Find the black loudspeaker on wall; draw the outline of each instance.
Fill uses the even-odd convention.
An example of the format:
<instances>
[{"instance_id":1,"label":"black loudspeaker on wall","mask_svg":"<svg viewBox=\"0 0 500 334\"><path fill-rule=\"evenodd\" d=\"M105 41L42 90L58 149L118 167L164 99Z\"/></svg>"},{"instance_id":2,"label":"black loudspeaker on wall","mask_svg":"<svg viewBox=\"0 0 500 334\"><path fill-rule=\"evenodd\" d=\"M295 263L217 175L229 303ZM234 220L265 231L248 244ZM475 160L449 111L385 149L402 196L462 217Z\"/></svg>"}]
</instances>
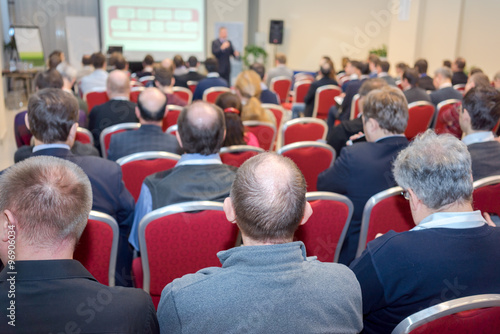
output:
<instances>
[{"instance_id":1,"label":"black loudspeaker on wall","mask_svg":"<svg viewBox=\"0 0 500 334\"><path fill-rule=\"evenodd\" d=\"M283 40L284 21L282 20L272 20L271 19L270 24L269 43L274 44L282 44Z\"/></svg>"}]
</instances>

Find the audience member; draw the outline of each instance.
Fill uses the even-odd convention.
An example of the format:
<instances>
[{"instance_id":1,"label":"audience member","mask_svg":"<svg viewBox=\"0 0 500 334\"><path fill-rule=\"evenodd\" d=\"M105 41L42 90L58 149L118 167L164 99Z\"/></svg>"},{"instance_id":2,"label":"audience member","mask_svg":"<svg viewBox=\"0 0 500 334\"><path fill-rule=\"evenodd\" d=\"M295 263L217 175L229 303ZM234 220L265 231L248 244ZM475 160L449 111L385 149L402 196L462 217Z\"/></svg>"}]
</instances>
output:
<instances>
[{"instance_id":1,"label":"audience member","mask_svg":"<svg viewBox=\"0 0 500 334\"><path fill-rule=\"evenodd\" d=\"M476 73L484 73L482 69L474 66L470 68L469 75L470 76Z\"/></svg>"},{"instance_id":2,"label":"audience member","mask_svg":"<svg viewBox=\"0 0 500 334\"><path fill-rule=\"evenodd\" d=\"M436 135L431 129L419 136L399 154L394 164L394 176L397 182L404 190L404 195L409 204L416 227L407 232L397 233L391 231L369 243L366 250L351 266L360 283L363 295L364 333L390 333L398 323L408 316L423 309L448 300L477 294L500 293L500 269L498 265L500 261L500 229L487 225L479 210L473 212L472 195L471 159L465 144L449 135Z\"/></svg>"},{"instance_id":3,"label":"audience member","mask_svg":"<svg viewBox=\"0 0 500 334\"><path fill-rule=\"evenodd\" d=\"M92 54L91 58L94 69L92 73L81 78L79 88L82 92L82 96L83 96L90 91L96 89L105 89L108 76L108 72L106 70L106 59L105 55L100 52Z\"/></svg>"},{"instance_id":4,"label":"audience member","mask_svg":"<svg viewBox=\"0 0 500 334\"><path fill-rule=\"evenodd\" d=\"M11 277L15 277L15 297L11 297L16 310L15 320L8 317L0 323L0 333L60 333L69 331L91 333L117 332L124 333L158 333L159 329L154 306L148 294L139 289L111 287L101 284L77 261L73 259L73 252L86 226L92 203L92 191L89 179L79 167L71 162L53 157L36 157L14 165L0 177L0 208L2 212L0 250L0 256L6 268L0 273L0 290L6 307L9 293L14 296ZM12 241L15 241L15 256L12 252Z\"/></svg>"},{"instance_id":5,"label":"audience member","mask_svg":"<svg viewBox=\"0 0 500 334\"><path fill-rule=\"evenodd\" d=\"M84 120L81 124L82 118L80 118L79 125L83 127L87 128L87 121L88 107L86 102L82 99L73 91L73 87L76 81L76 77L77 73L76 69L69 64L65 62L57 66L57 70L61 75L63 80L63 84L62 89L77 98L79 106L80 111L83 111Z\"/></svg>"},{"instance_id":6,"label":"audience member","mask_svg":"<svg viewBox=\"0 0 500 334\"><path fill-rule=\"evenodd\" d=\"M498 72L497 72L493 78L493 86L498 90L500 90L500 71Z\"/></svg>"},{"instance_id":7,"label":"audience member","mask_svg":"<svg viewBox=\"0 0 500 334\"><path fill-rule=\"evenodd\" d=\"M332 79L332 74L335 75L335 70L332 62L324 59L320 65L318 80L314 81L309 88L304 99L305 106L303 110L304 116L308 117L312 117L315 104L315 96L317 89L323 86L328 85L338 85L336 80ZM298 116L298 114L295 110L294 118Z\"/></svg>"},{"instance_id":8,"label":"audience member","mask_svg":"<svg viewBox=\"0 0 500 334\"><path fill-rule=\"evenodd\" d=\"M109 75L107 80L106 89L109 101L103 104L95 106L90 112L89 117L89 129L92 133L94 138L94 145L101 152L100 141L100 135L103 130L108 127L117 124L129 122L136 122L138 121L135 115L135 104L129 101L130 87L130 81L128 76L124 71L118 70L114 70Z\"/></svg>"},{"instance_id":9,"label":"audience member","mask_svg":"<svg viewBox=\"0 0 500 334\"><path fill-rule=\"evenodd\" d=\"M424 59L419 59L415 62L414 67L418 70L420 77L417 86L427 91L433 91L438 87L434 87L433 78L432 78L427 75L428 65L427 61Z\"/></svg>"},{"instance_id":10,"label":"audience member","mask_svg":"<svg viewBox=\"0 0 500 334\"><path fill-rule=\"evenodd\" d=\"M323 263L307 257L304 244L299 241L293 242L294 233L298 226L305 223L312 214L311 206L306 200L306 184L301 172L291 160L272 153L262 153L246 161L239 169L229 197L224 200L224 211L229 222L238 225L244 246L217 253L223 268L211 267L175 280L163 289L158 312L161 333L201 332L206 333L308 333L312 332L339 333L358 333L362 330L361 297L358 284L352 272L343 266L335 263ZM206 317L207 312L211 314L210 318Z\"/></svg>"},{"instance_id":11,"label":"audience member","mask_svg":"<svg viewBox=\"0 0 500 334\"><path fill-rule=\"evenodd\" d=\"M133 227L128 241L139 251L138 234L138 227L141 220L147 213L167 205L196 200L222 201L228 196L230 188L235 176L235 168L227 165L222 164L218 153L223 144L225 133L225 127L223 111L219 108L204 102L195 102L183 110L179 116L177 124L178 124L177 138L180 146L185 152L174 168L148 176L142 185L140 194L137 204Z\"/></svg>"},{"instance_id":12,"label":"audience member","mask_svg":"<svg viewBox=\"0 0 500 334\"><path fill-rule=\"evenodd\" d=\"M181 55L176 55L175 57L174 55L173 61L175 68L173 73L175 76L179 76L184 75L188 73L188 69L186 68L185 63Z\"/></svg>"},{"instance_id":13,"label":"audience member","mask_svg":"<svg viewBox=\"0 0 500 334\"><path fill-rule=\"evenodd\" d=\"M176 82L172 72L168 69L161 67L156 68L154 73L155 77L155 84L165 95L167 99L167 104L170 105L185 106L189 103L174 93L173 88Z\"/></svg>"},{"instance_id":14,"label":"audience member","mask_svg":"<svg viewBox=\"0 0 500 334\"><path fill-rule=\"evenodd\" d=\"M110 57L108 66L109 65L110 65L112 70L116 69L121 70L128 72L129 66L129 65L122 53L118 52L113 52Z\"/></svg>"},{"instance_id":15,"label":"audience member","mask_svg":"<svg viewBox=\"0 0 500 334\"><path fill-rule=\"evenodd\" d=\"M141 71L137 72L136 72L134 77L136 77L139 79L143 77L149 76L153 76L154 68L153 69L154 62L154 57L148 54L149 55L146 55L142 63L143 67Z\"/></svg>"},{"instance_id":16,"label":"audience member","mask_svg":"<svg viewBox=\"0 0 500 334\"><path fill-rule=\"evenodd\" d=\"M246 121L248 120L266 122L275 124L275 119L273 114L269 111L263 108L262 107L259 99L261 92L261 80L259 76L255 71L249 70L245 70L238 75L235 84L235 88L236 94L240 99L243 105L241 117L242 121Z\"/></svg>"},{"instance_id":17,"label":"audience member","mask_svg":"<svg viewBox=\"0 0 500 334\"><path fill-rule=\"evenodd\" d=\"M293 70L292 70L286 66L287 58L285 54L281 53L277 53L275 56L275 67L269 70L268 72L267 81L267 85L270 86L271 80L274 78L282 76L289 78L291 81L293 78Z\"/></svg>"},{"instance_id":18,"label":"audience member","mask_svg":"<svg viewBox=\"0 0 500 334\"><path fill-rule=\"evenodd\" d=\"M376 78L378 75L377 68L376 68L378 63L380 62L380 58L376 54L370 53L372 54L369 54L367 61L369 69L369 78Z\"/></svg>"},{"instance_id":19,"label":"audience member","mask_svg":"<svg viewBox=\"0 0 500 334\"><path fill-rule=\"evenodd\" d=\"M162 132L162 122L166 111L167 103L167 99L163 93L157 88L151 87L144 90L139 96L137 105L135 109L135 113L141 124L140 128L134 131L126 131L122 133L117 133L111 137L107 159L115 161L122 157L135 153L149 151L164 151L174 153L178 153L179 148L175 136Z\"/></svg>"},{"instance_id":20,"label":"audience member","mask_svg":"<svg viewBox=\"0 0 500 334\"><path fill-rule=\"evenodd\" d=\"M78 87L79 86L80 82L83 77L88 75L92 73L94 69L92 65L92 60L91 55L83 55L82 58L81 62L82 64L82 68L78 70L76 77L76 82Z\"/></svg>"},{"instance_id":21,"label":"audience member","mask_svg":"<svg viewBox=\"0 0 500 334\"><path fill-rule=\"evenodd\" d=\"M379 192L395 185L391 172L391 165L397 154L408 145L408 141L403 134L406 128L408 119L408 109L406 100L400 89L394 87L386 86L380 89L372 91L366 96L363 102L363 129L367 142L357 143L341 150L340 155L336 160L334 165L320 174L317 181L317 191L329 191L345 195L354 203L354 211L340 255L339 262L347 265L354 259L358 243L363 208L370 197Z\"/></svg>"},{"instance_id":22,"label":"audience member","mask_svg":"<svg viewBox=\"0 0 500 334\"><path fill-rule=\"evenodd\" d=\"M231 80L231 69L230 58L231 56L238 59L240 55L238 51L234 49L233 45L228 38L227 29L224 27L219 27L219 33L218 38L212 42L212 54L217 60L219 66L218 68L218 72L221 78L225 80L229 84Z\"/></svg>"},{"instance_id":23,"label":"audience member","mask_svg":"<svg viewBox=\"0 0 500 334\"><path fill-rule=\"evenodd\" d=\"M92 186L93 210L110 214L117 222L120 229L118 255L116 269L116 281L117 285L131 286L131 269L132 253L128 247L127 240L133 220L134 208L134 199L124 185L120 166L113 162L95 156L75 156L69 150L75 139L77 129L78 105L76 99L60 89L48 88L37 92L30 97L28 105L28 125L35 139L35 146L33 156L54 156L73 162L82 168L89 178Z\"/></svg>"},{"instance_id":24,"label":"audience member","mask_svg":"<svg viewBox=\"0 0 500 334\"><path fill-rule=\"evenodd\" d=\"M190 56L187 63L189 67L188 72L180 77L179 75L176 85L182 87L189 88L187 84L188 82L189 81L193 81L198 82L205 78L205 75L203 75L198 72L199 66L200 65L198 59L194 56Z\"/></svg>"},{"instance_id":25,"label":"audience member","mask_svg":"<svg viewBox=\"0 0 500 334\"><path fill-rule=\"evenodd\" d=\"M228 81L220 76L218 72L218 64L217 59L213 58L214 57L210 57L205 60L205 67L208 73L205 79L200 80L197 85L193 95L193 101L202 100L204 91L212 87L229 87Z\"/></svg>"},{"instance_id":26,"label":"audience member","mask_svg":"<svg viewBox=\"0 0 500 334\"><path fill-rule=\"evenodd\" d=\"M418 87L419 75L417 70L409 68L404 71L402 78L401 85L403 89L403 92L407 100L408 104L419 101L423 101L432 102L429 96L424 89Z\"/></svg>"},{"instance_id":27,"label":"audience member","mask_svg":"<svg viewBox=\"0 0 500 334\"><path fill-rule=\"evenodd\" d=\"M436 91L433 91L430 95L431 100L436 106L441 102L450 99L462 99L462 95L459 91L455 90L452 86L452 71L447 68L444 67L436 69L433 81L435 88L436 86Z\"/></svg>"},{"instance_id":28,"label":"audience member","mask_svg":"<svg viewBox=\"0 0 500 334\"><path fill-rule=\"evenodd\" d=\"M467 83L465 87L465 93L467 93L470 89L480 87L491 87L491 84L489 80L488 76L481 72L477 72L473 74L471 74L468 78L468 79Z\"/></svg>"},{"instance_id":29,"label":"audience member","mask_svg":"<svg viewBox=\"0 0 500 334\"><path fill-rule=\"evenodd\" d=\"M447 60L443 60L443 62L442 67L446 67L450 69L452 68L452 64L450 60L446 59Z\"/></svg>"},{"instance_id":30,"label":"audience member","mask_svg":"<svg viewBox=\"0 0 500 334\"><path fill-rule=\"evenodd\" d=\"M263 65L259 63L255 63L250 66L250 69L254 71L258 74L261 79L261 84L260 82L261 90L260 99L261 103L270 104L275 104L280 105L280 100L277 94L271 91L265 83L266 79L266 74L264 65Z\"/></svg>"},{"instance_id":31,"label":"audience member","mask_svg":"<svg viewBox=\"0 0 500 334\"><path fill-rule=\"evenodd\" d=\"M57 68L60 64L64 62L65 59L64 54L62 51L58 50L55 50L49 54L48 61L48 68L49 70L53 69L57 69Z\"/></svg>"},{"instance_id":32,"label":"audience member","mask_svg":"<svg viewBox=\"0 0 500 334\"><path fill-rule=\"evenodd\" d=\"M500 92L490 86L480 86L469 90L464 97L462 109L459 116L460 126L464 134L462 141L466 144L471 156L472 164L472 173L474 181L486 177L496 175L500 175L500 143L496 141L492 130L498 123L500 119Z\"/></svg>"},{"instance_id":33,"label":"audience member","mask_svg":"<svg viewBox=\"0 0 500 334\"><path fill-rule=\"evenodd\" d=\"M173 72L175 68L173 61L169 58L164 58L166 59L163 59L161 63L160 62L161 67L171 70Z\"/></svg>"},{"instance_id":34,"label":"audience member","mask_svg":"<svg viewBox=\"0 0 500 334\"><path fill-rule=\"evenodd\" d=\"M465 65L466 67L466 62L464 58L460 57L457 57L453 63L451 68L453 72L452 79L452 85L462 84L466 84L467 83L468 75L464 73Z\"/></svg>"},{"instance_id":35,"label":"audience member","mask_svg":"<svg viewBox=\"0 0 500 334\"><path fill-rule=\"evenodd\" d=\"M396 64L396 80L402 80L404 71L409 68L409 65L405 63L401 62Z\"/></svg>"},{"instance_id":36,"label":"audience member","mask_svg":"<svg viewBox=\"0 0 500 334\"><path fill-rule=\"evenodd\" d=\"M394 86L396 86L396 82L394 78L391 77L388 73L390 66L389 62L381 60L376 65L377 77L382 79L386 81L389 85Z\"/></svg>"}]
</instances>

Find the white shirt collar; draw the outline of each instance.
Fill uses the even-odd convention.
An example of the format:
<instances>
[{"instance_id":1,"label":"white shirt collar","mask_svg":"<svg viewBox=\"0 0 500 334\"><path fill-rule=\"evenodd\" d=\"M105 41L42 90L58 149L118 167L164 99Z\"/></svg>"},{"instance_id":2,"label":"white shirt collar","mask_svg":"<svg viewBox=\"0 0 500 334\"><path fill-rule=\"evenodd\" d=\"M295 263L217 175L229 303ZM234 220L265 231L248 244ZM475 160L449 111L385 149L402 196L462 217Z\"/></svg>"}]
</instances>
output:
<instances>
[{"instance_id":1,"label":"white shirt collar","mask_svg":"<svg viewBox=\"0 0 500 334\"><path fill-rule=\"evenodd\" d=\"M52 143L50 144L42 144L35 146L34 146L32 151L33 153L42 150L47 149L51 149L58 148L70 150L70 146L66 144Z\"/></svg>"},{"instance_id":2,"label":"white shirt collar","mask_svg":"<svg viewBox=\"0 0 500 334\"><path fill-rule=\"evenodd\" d=\"M418 225L410 231L415 231L432 228L440 228L463 229L473 228L482 226L487 223L481 214L481 211L477 210L472 212L440 212L432 214L423 219Z\"/></svg>"},{"instance_id":3,"label":"white shirt collar","mask_svg":"<svg viewBox=\"0 0 500 334\"><path fill-rule=\"evenodd\" d=\"M122 96L118 96L114 97L110 100L123 100L128 101L129 99L128 97Z\"/></svg>"},{"instance_id":4,"label":"white shirt collar","mask_svg":"<svg viewBox=\"0 0 500 334\"><path fill-rule=\"evenodd\" d=\"M190 165L201 165L218 164L222 164L222 162L218 153L210 155L204 155L195 153L189 154L188 155L187 153L182 155L178 162L176 164L176 168L177 166Z\"/></svg>"},{"instance_id":5,"label":"white shirt collar","mask_svg":"<svg viewBox=\"0 0 500 334\"><path fill-rule=\"evenodd\" d=\"M387 72L381 72L380 74L379 72L377 76L380 78L384 77L388 77L389 76Z\"/></svg>"},{"instance_id":6,"label":"white shirt collar","mask_svg":"<svg viewBox=\"0 0 500 334\"><path fill-rule=\"evenodd\" d=\"M209 78L211 78L220 77L219 73L215 72L212 72L208 73L206 77Z\"/></svg>"},{"instance_id":7,"label":"white shirt collar","mask_svg":"<svg viewBox=\"0 0 500 334\"><path fill-rule=\"evenodd\" d=\"M493 132L489 131L480 131L482 132L478 132L470 134L461 139L466 145L470 145L475 143L479 143L492 141L496 139L495 138Z\"/></svg>"},{"instance_id":8,"label":"white shirt collar","mask_svg":"<svg viewBox=\"0 0 500 334\"><path fill-rule=\"evenodd\" d=\"M452 87L452 84L450 83L443 83L443 84L439 86L439 89L447 88L448 87Z\"/></svg>"}]
</instances>

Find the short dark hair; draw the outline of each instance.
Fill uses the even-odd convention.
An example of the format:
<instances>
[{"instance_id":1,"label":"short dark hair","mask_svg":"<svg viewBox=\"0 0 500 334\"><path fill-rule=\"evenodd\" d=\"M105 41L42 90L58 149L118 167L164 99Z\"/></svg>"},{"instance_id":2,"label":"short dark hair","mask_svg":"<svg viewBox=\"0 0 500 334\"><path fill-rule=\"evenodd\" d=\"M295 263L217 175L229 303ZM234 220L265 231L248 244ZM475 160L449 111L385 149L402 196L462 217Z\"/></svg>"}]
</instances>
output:
<instances>
[{"instance_id":1,"label":"short dark hair","mask_svg":"<svg viewBox=\"0 0 500 334\"><path fill-rule=\"evenodd\" d=\"M184 63L184 61L181 55L175 55L173 59L173 62L176 68L186 65Z\"/></svg>"},{"instance_id":2,"label":"short dark hair","mask_svg":"<svg viewBox=\"0 0 500 334\"><path fill-rule=\"evenodd\" d=\"M373 53L369 54L368 58L368 62L370 62L376 64L377 64L380 60L379 56Z\"/></svg>"},{"instance_id":3,"label":"short dark hair","mask_svg":"<svg viewBox=\"0 0 500 334\"><path fill-rule=\"evenodd\" d=\"M403 70L403 71L407 69L408 68L410 67L405 63L401 62L400 62L396 64L396 68Z\"/></svg>"},{"instance_id":4,"label":"short dark hair","mask_svg":"<svg viewBox=\"0 0 500 334\"><path fill-rule=\"evenodd\" d=\"M409 115L408 112L408 106L406 98L400 89L396 87L385 86L381 88L370 92L365 98L363 105L363 116L366 123L366 120L371 118L376 120L381 128L393 133L402 134L406 130Z\"/></svg>"},{"instance_id":5,"label":"short dark hair","mask_svg":"<svg viewBox=\"0 0 500 334\"><path fill-rule=\"evenodd\" d=\"M261 79L264 79L265 73L265 68L263 64L257 63L253 63L250 67L250 69L254 71L259 75Z\"/></svg>"},{"instance_id":6,"label":"short dark hair","mask_svg":"<svg viewBox=\"0 0 500 334\"><path fill-rule=\"evenodd\" d=\"M426 60L424 59L419 59L415 62L414 67L418 69L419 74L422 74L427 73L428 68L428 64Z\"/></svg>"},{"instance_id":7,"label":"short dark hair","mask_svg":"<svg viewBox=\"0 0 500 334\"><path fill-rule=\"evenodd\" d=\"M46 144L58 142L65 142L69 135L72 126L77 122L79 110L78 103L75 97L60 89L52 88L45 88L31 95L28 102L28 109L27 113L30 130L35 138Z\"/></svg>"},{"instance_id":8,"label":"short dark hair","mask_svg":"<svg viewBox=\"0 0 500 334\"><path fill-rule=\"evenodd\" d=\"M386 61L382 60L378 62L378 64L381 68L383 72L388 72L390 68L390 63Z\"/></svg>"},{"instance_id":9,"label":"short dark hair","mask_svg":"<svg viewBox=\"0 0 500 334\"><path fill-rule=\"evenodd\" d=\"M93 53L91 57L93 66L97 69L99 68L103 68L104 65L106 61L106 58L104 54L100 52L95 52L97 53Z\"/></svg>"},{"instance_id":10,"label":"short dark hair","mask_svg":"<svg viewBox=\"0 0 500 334\"><path fill-rule=\"evenodd\" d=\"M278 63L282 64L286 64L287 60L287 58L285 54L283 53L277 53L275 57L276 61L278 61Z\"/></svg>"},{"instance_id":11,"label":"short dark hair","mask_svg":"<svg viewBox=\"0 0 500 334\"><path fill-rule=\"evenodd\" d=\"M231 189L230 196L236 216L236 223L243 233L254 240L270 242L282 242L293 237L295 231L298 227L304 216L306 201L306 182L300 170L290 159L270 152L266 152L253 157L248 160L239 168ZM264 173L263 168L267 171L275 169L277 173ZM270 177L274 180L269 182Z\"/></svg>"},{"instance_id":12,"label":"short dark hair","mask_svg":"<svg viewBox=\"0 0 500 334\"><path fill-rule=\"evenodd\" d=\"M466 65L466 62L464 58L460 57L458 57L457 59L456 57L455 64L460 71L463 71Z\"/></svg>"},{"instance_id":13,"label":"short dark hair","mask_svg":"<svg viewBox=\"0 0 500 334\"><path fill-rule=\"evenodd\" d=\"M353 60L350 61L350 62L352 66L356 68L361 72L363 72L364 68L363 63L359 61Z\"/></svg>"},{"instance_id":14,"label":"short dark hair","mask_svg":"<svg viewBox=\"0 0 500 334\"><path fill-rule=\"evenodd\" d=\"M403 79L407 79L409 83L412 87L417 85L419 78L419 74L417 70L415 69L407 68L404 72L402 78Z\"/></svg>"},{"instance_id":15,"label":"short dark hair","mask_svg":"<svg viewBox=\"0 0 500 334\"><path fill-rule=\"evenodd\" d=\"M155 68L154 72L155 78L162 86L170 86L172 81L173 76L173 72L170 70L163 67L157 67L159 68Z\"/></svg>"},{"instance_id":16,"label":"short dark hair","mask_svg":"<svg viewBox=\"0 0 500 334\"><path fill-rule=\"evenodd\" d=\"M217 72L218 70L218 62L216 58L212 57L208 57L205 61L205 63L204 64L207 71L207 72L211 73L212 72Z\"/></svg>"},{"instance_id":17,"label":"short dark hair","mask_svg":"<svg viewBox=\"0 0 500 334\"><path fill-rule=\"evenodd\" d=\"M86 66L88 65L92 65L92 59L91 55L83 55L82 58L82 64Z\"/></svg>"},{"instance_id":18,"label":"short dark hair","mask_svg":"<svg viewBox=\"0 0 500 334\"><path fill-rule=\"evenodd\" d=\"M48 65L49 69L55 69L62 61L62 52L58 50L54 50L49 56Z\"/></svg>"},{"instance_id":19,"label":"short dark hair","mask_svg":"<svg viewBox=\"0 0 500 334\"><path fill-rule=\"evenodd\" d=\"M188 63L189 67L196 67L198 65L198 61L197 57L193 56L190 56L188 59Z\"/></svg>"},{"instance_id":20,"label":"short dark hair","mask_svg":"<svg viewBox=\"0 0 500 334\"><path fill-rule=\"evenodd\" d=\"M242 105L240 100L238 96L230 92L226 92L219 95L214 103L223 110L229 108L233 108L240 112L239 114L231 112L224 112L225 121L226 129L226 135L223 144L224 147L228 146L237 145L246 145L244 138L244 127L241 118Z\"/></svg>"},{"instance_id":21,"label":"short dark hair","mask_svg":"<svg viewBox=\"0 0 500 334\"><path fill-rule=\"evenodd\" d=\"M109 60L109 65L114 66L116 70L117 69L121 70L125 69L127 62L124 56L119 52L113 52L110 57Z\"/></svg>"},{"instance_id":22,"label":"short dark hair","mask_svg":"<svg viewBox=\"0 0 500 334\"><path fill-rule=\"evenodd\" d=\"M154 60L153 56L148 54L149 55L146 55L143 61L144 64L148 65L152 65L154 64Z\"/></svg>"},{"instance_id":23,"label":"short dark hair","mask_svg":"<svg viewBox=\"0 0 500 334\"><path fill-rule=\"evenodd\" d=\"M384 80L380 78L371 78L364 81L359 89L358 94L362 97L366 96L370 92L374 90L379 89L383 87L388 85L388 83Z\"/></svg>"},{"instance_id":24,"label":"short dark hair","mask_svg":"<svg viewBox=\"0 0 500 334\"><path fill-rule=\"evenodd\" d=\"M225 121L222 110L218 106L199 101L184 108L179 115L177 123L178 127L178 132L181 139L183 148L186 153L198 153L204 155L210 155L218 152L222 146L224 138L225 126ZM191 114L204 115L205 121L193 123Z\"/></svg>"},{"instance_id":25,"label":"short dark hair","mask_svg":"<svg viewBox=\"0 0 500 334\"><path fill-rule=\"evenodd\" d=\"M491 131L494 127L500 118L500 92L493 87L485 86L487 87L475 87L469 90L465 95L463 101L463 108L467 110L471 120L471 125L473 130Z\"/></svg>"},{"instance_id":26,"label":"short dark hair","mask_svg":"<svg viewBox=\"0 0 500 334\"><path fill-rule=\"evenodd\" d=\"M469 72L469 76L472 76L473 74L480 73L484 73L482 69L478 67L472 66L474 67L471 67Z\"/></svg>"},{"instance_id":27,"label":"short dark hair","mask_svg":"<svg viewBox=\"0 0 500 334\"><path fill-rule=\"evenodd\" d=\"M445 67L451 68L451 61L449 60L443 60L443 62L442 66Z\"/></svg>"},{"instance_id":28,"label":"short dark hair","mask_svg":"<svg viewBox=\"0 0 500 334\"><path fill-rule=\"evenodd\" d=\"M34 82L35 80L35 85L38 89L51 88L56 88L61 89L63 86L63 78L61 74L55 69L50 69L48 70L43 72L39 72L36 76Z\"/></svg>"}]
</instances>

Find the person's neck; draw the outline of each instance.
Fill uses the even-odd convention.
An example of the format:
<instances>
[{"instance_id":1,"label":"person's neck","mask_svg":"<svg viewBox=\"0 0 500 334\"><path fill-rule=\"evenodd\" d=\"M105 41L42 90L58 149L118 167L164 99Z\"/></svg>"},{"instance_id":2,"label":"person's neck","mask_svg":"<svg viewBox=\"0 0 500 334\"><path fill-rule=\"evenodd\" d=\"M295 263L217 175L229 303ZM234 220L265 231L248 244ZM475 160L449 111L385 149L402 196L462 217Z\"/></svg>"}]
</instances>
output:
<instances>
[{"instance_id":1,"label":"person's neck","mask_svg":"<svg viewBox=\"0 0 500 334\"><path fill-rule=\"evenodd\" d=\"M141 125L154 125L160 127L162 126L162 121L147 121L141 118L140 121L139 119Z\"/></svg>"},{"instance_id":2,"label":"person's neck","mask_svg":"<svg viewBox=\"0 0 500 334\"><path fill-rule=\"evenodd\" d=\"M70 140L68 140L64 142L60 141L51 143L45 143L41 141L34 137L33 136L34 140L34 146L36 146L48 144L60 144L67 145L71 147L72 145L73 144L68 141Z\"/></svg>"},{"instance_id":3,"label":"person's neck","mask_svg":"<svg viewBox=\"0 0 500 334\"><path fill-rule=\"evenodd\" d=\"M417 225L425 218L431 215L436 213L459 212L470 212L474 211L474 210L471 203L469 202L461 203L455 202L450 204L449 204L437 210L434 210L424 206L421 210L422 211L417 214L417 216L421 218L416 223L415 221L415 225Z\"/></svg>"},{"instance_id":4,"label":"person's neck","mask_svg":"<svg viewBox=\"0 0 500 334\"><path fill-rule=\"evenodd\" d=\"M119 93L113 93L107 92L108 96L110 100L118 98L124 98L129 99L129 93L123 93L125 94Z\"/></svg>"},{"instance_id":5,"label":"person's neck","mask_svg":"<svg viewBox=\"0 0 500 334\"><path fill-rule=\"evenodd\" d=\"M38 244L34 246L26 245L25 244L23 248L23 242L20 242L20 245L16 247L16 261L37 260L52 260L73 259L74 247L74 243L67 241L63 241L61 242L53 242L47 247Z\"/></svg>"},{"instance_id":6,"label":"person's neck","mask_svg":"<svg viewBox=\"0 0 500 334\"><path fill-rule=\"evenodd\" d=\"M401 135L397 133L390 132L384 129L378 129L378 130L374 132L369 135L369 141L367 136L367 141L374 142L375 142L382 138L392 136Z\"/></svg>"},{"instance_id":7,"label":"person's neck","mask_svg":"<svg viewBox=\"0 0 500 334\"><path fill-rule=\"evenodd\" d=\"M249 237L242 233L242 244L245 246L260 246L271 245L288 243L293 242L293 238L281 240L268 240L264 241L260 240L256 240Z\"/></svg>"},{"instance_id":8,"label":"person's neck","mask_svg":"<svg viewBox=\"0 0 500 334\"><path fill-rule=\"evenodd\" d=\"M173 87L171 86L162 86L161 89L163 93L168 94L173 94Z\"/></svg>"}]
</instances>

